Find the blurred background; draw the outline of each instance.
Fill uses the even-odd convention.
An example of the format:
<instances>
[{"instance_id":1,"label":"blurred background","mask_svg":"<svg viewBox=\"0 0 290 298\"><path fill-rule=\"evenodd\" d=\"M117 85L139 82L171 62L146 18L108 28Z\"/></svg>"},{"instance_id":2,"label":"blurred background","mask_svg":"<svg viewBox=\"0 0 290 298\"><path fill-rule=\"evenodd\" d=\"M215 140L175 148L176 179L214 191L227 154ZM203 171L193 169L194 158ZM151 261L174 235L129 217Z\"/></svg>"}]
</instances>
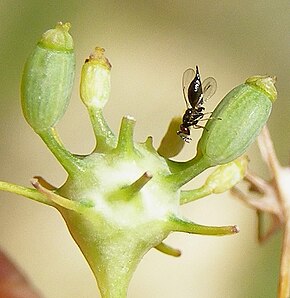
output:
<instances>
[{"instance_id":1,"label":"blurred background","mask_svg":"<svg viewBox=\"0 0 290 298\"><path fill-rule=\"evenodd\" d=\"M19 97L20 80L24 62L43 32L52 27L59 21L71 21L77 60L74 93L68 110L58 127L64 142L69 149L78 153L89 153L94 145L94 139L86 111L79 99L79 74L83 62L96 45L104 47L112 65L112 94L104 113L113 130L118 130L121 117L128 114L134 116L137 120L135 139L143 142L148 135L154 135L154 143L157 147L171 118L184 112L185 106L182 94L181 81L182 74L186 68L199 65L202 78L213 75L218 83L217 93L205 107L210 112L227 92L250 76L258 74L277 75L278 99L274 106L269 125L279 158L283 165L288 164L290 148L290 100L289 70L290 34L289 1L192 1L92 1L70 1L0 0L0 9L0 179L28 186L31 176L40 175L58 187L66 180L66 174L38 137L27 124L22 115ZM237 224L242 231L236 236L218 237L172 234L166 242L182 250L182 256L178 258L169 257L153 250L146 255L138 268L130 285L128 297L145 298L197 298L275 298L279 266L281 234L277 234L262 246L258 244L255 211L249 209L227 193L210 197L182 208L184 215L198 223L212 225ZM12 194L0 192L0 246L21 267L45 298L56 298L98 297L98 291L89 268L69 234L60 215L53 209ZM261 160L257 146L253 145L249 151L251 170L267 178L267 171ZM197 130L192 133L193 140L176 159L183 160L191 158L195 152L195 146L201 132ZM198 187L204 180L207 172L189 184L187 188Z\"/></svg>"}]
</instances>

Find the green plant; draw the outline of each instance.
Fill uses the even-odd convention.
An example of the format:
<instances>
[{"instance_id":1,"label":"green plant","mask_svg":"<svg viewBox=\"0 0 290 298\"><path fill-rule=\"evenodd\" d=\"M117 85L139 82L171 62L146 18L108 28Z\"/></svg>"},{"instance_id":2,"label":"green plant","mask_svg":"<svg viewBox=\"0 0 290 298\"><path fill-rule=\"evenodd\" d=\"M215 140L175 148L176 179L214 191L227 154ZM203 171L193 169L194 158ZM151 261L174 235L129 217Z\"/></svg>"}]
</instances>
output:
<instances>
[{"instance_id":1,"label":"green plant","mask_svg":"<svg viewBox=\"0 0 290 298\"><path fill-rule=\"evenodd\" d=\"M56 208L62 215L72 236L80 248L95 275L102 297L126 297L129 282L136 267L146 252L154 247L167 254L179 257L180 251L166 245L163 241L171 232L182 232L207 235L230 235L238 232L237 225L216 227L197 224L183 217L180 213L179 205L191 202L213 193L221 193L231 188L244 177L247 166L247 158L242 156L250 144L254 141L269 117L273 102L276 98L275 79L267 76L254 76L228 93L214 111L198 143L196 156L189 161L179 162L169 159L180 151L183 145L182 141L176 134L176 125L181 121L177 117L171 122L169 129L157 151L153 146L151 137L141 144L133 141L134 118L127 116L122 119L118 137L113 133L103 117L103 109L109 99L111 66L102 48L96 48L95 52L86 60L82 70L81 87L81 98L88 110L96 139L96 146L90 155L74 155L63 146L55 126L65 112L72 88L75 60L73 50L73 40L69 33L69 24L58 24L55 28L46 32L28 59L24 70L21 89L23 113L28 123L42 139L67 172L68 176L66 182L59 188L54 187L40 177L32 179L34 189L0 181L0 189L18 194ZM214 166L218 166L208 178L203 186L195 190L183 191L182 186L207 169Z\"/></svg>"}]
</instances>

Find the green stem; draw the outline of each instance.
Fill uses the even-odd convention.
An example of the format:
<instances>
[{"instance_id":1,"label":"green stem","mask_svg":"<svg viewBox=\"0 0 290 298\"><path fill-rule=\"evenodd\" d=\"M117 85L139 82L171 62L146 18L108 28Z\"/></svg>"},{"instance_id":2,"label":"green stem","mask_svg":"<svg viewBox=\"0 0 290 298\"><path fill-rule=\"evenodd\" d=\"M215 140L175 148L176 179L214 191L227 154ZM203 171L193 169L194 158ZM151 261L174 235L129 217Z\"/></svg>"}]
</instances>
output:
<instances>
[{"instance_id":1,"label":"green stem","mask_svg":"<svg viewBox=\"0 0 290 298\"><path fill-rule=\"evenodd\" d=\"M50 128L48 129L43 131L39 133L38 133L49 149L61 164L68 173L72 174L83 170L83 165L82 161L75 156L65 148L60 139L55 129L54 128Z\"/></svg>"},{"instance_id":2,"label":"green stem","mask_svg":"<svg viewBox=\"0 0 290 298\"><path fill-rule=\"evenodd\" d=\"M210 167L211 167L211 165L208 159L203 155L196 155L193 159L184 163L180 163L179 167L176 167L174 173L166 177L167 182L175 188L178 189L185 184L197 176L202 172Z\"/></svg>"},{"instance_id":3,"label":"green stem","mask_svg":"<svg viewBox=\"0 0 290 298\"><path fill-rule=\"evenodd\" d=\"M197 189L185 191L181 191L180 203L181 205L189 203L205 197L213 193L212 192L206 185L203 185L203 186Z\"/></svg>"},{"instance_id":4,"label":"green stem","mask_svg":"<svg viewBox=\"0 0 290 298\"><path fill-rule=\"evenodd\" d=\"M123 117L121 124L118 140L117 148L115 149L119 152L122 152L128 154L133 154L135 153L135 149L134 145L133 136L135 123L135 119L129 116L125 116L127 117Z\"/></svg>"},{"instance_id":5,"label":"green stem","mask_svg":"<svg viewBox=\"0 0 290 298\"><path fill-rule=\"evenodd\" d=\"M153 176L149 172L145 172L144 174L129 186L124 189L127 194L126 198L131 198L135 195L151 180Z\"/></svg>"},{"instance_id":6,"label":"green stem","mask_svg":"<svg viewBox=\"0 0 290 298\"><path fill-rule=\"evenodd\" d=\"M0 181L0 190L1 190L21 195L28 198L38 202L43 203L47 205L53 206L53 202L37 191L37 190L25 187L10 183L6 182Z\"/></svg>"},{"instance_id":7,"label":"green stem","mask_svg":"<svg viewBox=\"0 0 290 298\"><path fill-rule=\"evenodd\" d=\"M96 147L94 151L100 152L107 151L116 147L116 138L114 134L111 130L106 121L103 115L103 112L101 108L97 108L93 106L89 106L91 107L87 107L96 140Z\"/></svg>"},{"instance_id":8,"label":"green stem","mask_svg":"<svg viewBox=\"0 0 290 298\"><path fill-rule=\"evenodd\" d=\"M42 186L38 180L39 179L36 179L32 180L32 185L37 189L39 193L43 194L49 201L55 203L56 206L59 206L67 209L73 211L77 212L81 214L86 212L89 213L87 210L89 209L88 207L76 201L70 200L61 196L54 192Z\"/></svg>"},{"instance_id":9,"label":"green stem","mask_svg":"<svg viewBox=\"0 0 290 298\"><path fill-rule=\"evenodd\" d=\"M175 257L177 257L181 256L181 251L178 249L173 248L163 242L162 241L159 245L155 246L155 250L156 249L161 252L168 255Z\"/></svg>"},{"instance_id":10,"label":"green stem","mask_svg":"<svg viewBox=\"0 0 290 298\"><path fill-rule=\"evenodd\" d=\"M239 228L236 225L232 226L210 226L200 225L190 221L184 220L182 220L178 218L172 217L171 222L173 225L172 231L181 232L185 232L193 234L210 235L218 236L229 235L234 234L239 232Z\"/></svg>"}]
</instances>

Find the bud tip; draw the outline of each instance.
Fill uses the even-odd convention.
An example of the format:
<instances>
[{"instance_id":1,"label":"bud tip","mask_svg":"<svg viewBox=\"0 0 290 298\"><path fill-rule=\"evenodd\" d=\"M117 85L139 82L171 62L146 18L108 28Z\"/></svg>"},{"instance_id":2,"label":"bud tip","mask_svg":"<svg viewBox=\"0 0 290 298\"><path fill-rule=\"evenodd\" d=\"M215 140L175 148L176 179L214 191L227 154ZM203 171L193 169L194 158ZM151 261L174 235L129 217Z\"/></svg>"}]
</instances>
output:
<instances>
[{"instance_id":1,"label":"bud tip","mask_svg":"<svg viewBox=\"0 0 290 298\"><path fill-rule=\"evenodd\" d=\"M73 51L73 40L70 34L69 33L69 29L71 28L71 24L67 22L67 23L58 22L54 29L51 29L43 33L42 37L39 43L40 46L58 51Z\"/></svg>"},{"instance_id":2,"label":"bud tip","mask_svg":"<svg viewBox=\"0 0 290 298\"><path fill-rule=\"evenodd\" d=\"M104 53L105 53L105 49L101 47L96 47L94 51L94 53L90 54L89 59L88 57L85 61L85 63L91 62L92 63L101 65L107 69L110 70L112 66L109 61L105 56Z\"/></svg>"},{"instance_id":3,"label":"bud tip","mask_svg":"<svg viewBox=\"0 0 290 298\"><path fill-rule=\"evenodd\" d=\"M259 89L267 95L272 102L273 102L276 100L277 96L277 91L275 85L275 84L277 80L276 76L253 76L249 78L248 78L245 83L255 87Z\"/></svg>"}]
</instances>

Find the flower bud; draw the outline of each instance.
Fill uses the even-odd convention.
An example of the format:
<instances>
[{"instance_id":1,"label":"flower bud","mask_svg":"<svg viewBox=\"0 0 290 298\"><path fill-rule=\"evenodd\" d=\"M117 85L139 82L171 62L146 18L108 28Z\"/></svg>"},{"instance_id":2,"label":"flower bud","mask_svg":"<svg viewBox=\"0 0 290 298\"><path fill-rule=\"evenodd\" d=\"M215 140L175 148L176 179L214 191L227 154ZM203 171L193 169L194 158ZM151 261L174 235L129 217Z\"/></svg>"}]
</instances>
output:
<instances>
[{"instance_id":1,"label":"flower bud","mask_svg":"<svg viewBox=\"0 0 290 298\"><path fill-rule=\"evenodd\" d=\"M228 93L218 105L212 114L211 118L207 123L197 147L198 155L206 158L211 166L227 163L241 156L258 135L268 119L272 108L272 104L278 95L274 84L276 78L263 76L256 76L248 79L245 83L238 86Z\"/></svg>"},{"instance_id":2,"label":"flower bud","mask_svg":"<svg viewBox=\"0 0 290 298\"><path fill-rule=\"evenodd\" d=\"M104 55L104 48L96 47L94 54L91 54L83 66L81 76L80 92L81 98L84 104L88 107L103 108L107 102L109 98L110 92L110 75L111 65L108 60Z\"/></svg>"},{"instance_id":3,"label":"flower bud","mask_svg":"<svg viewBox=\"0 0 290 298\"><path fill-rule=\"evenodd\" d=\"M210 192L216 194L225 192L231 188L243 179L246 173L247 168L248 164L248 158L245 156L243 156L229 163L219 166L207 179L205 183L206 189L210 189Z\"/></svg>"},{"instance_id":4,"label":"flower bud","mask_svg":"<svg viewBox=\"0 0 290 298\"><path fill-rule=\"evenodd\" d=\"M54 126L61 119L67 108L72 91L75 68L75 59L73 47L73 41L71 36L68 32L70 25L69 23L64 24L60 23L55 28L45 32L26 62L23 74L21 88L22 108L25 118L30 125L36 132L40 132Z\"/></svg>"},{"instance_id":5,"label":"flower bud","mask_svg":"<svg viewBox=\"0 0 290 298\"><path fill-rule=\"evenodd\" d=\"M182 120L180 116L175 116L177 117L173 117L170 123L166 133L163 138L157 152L160 155L167 158L173 157L180 153L180 152L184 146L185 142L176 134L176 131L180 129L180 124Z\"/></svg>"}]
</instances>

